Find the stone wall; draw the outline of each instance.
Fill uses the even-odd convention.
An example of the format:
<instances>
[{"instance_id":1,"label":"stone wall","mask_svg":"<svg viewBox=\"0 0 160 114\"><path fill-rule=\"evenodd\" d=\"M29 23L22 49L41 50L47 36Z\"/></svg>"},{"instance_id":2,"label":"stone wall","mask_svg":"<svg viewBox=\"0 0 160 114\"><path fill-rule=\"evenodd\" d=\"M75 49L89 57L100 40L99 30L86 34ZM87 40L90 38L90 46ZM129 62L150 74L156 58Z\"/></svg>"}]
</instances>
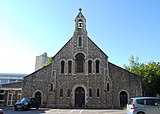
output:
<instances>
[{"instance_id":1,"label":"stone wall","mask_svg":"<svg viewBox=\"0 0 160 114\"><path fill-rule=\"evenodd\" d=\"M120 101L119 102L120 97L119 95L121 91L123 91L127 92L128 96L128 101L129 99L130 98L135 97L142 96L142 88L141 81L142 81L140 76L138 76L132 73L127 71L127 70L121 68L109 62L109 75L112 81L111 93L112 95L112 102L115 107L119 107Z\"/></svg>"},{"instance_id":2,"label":"stone wall","mask_svg":"<svg viewBox=\"0 0 160 114\"><path fill-rule=\"evenodd\" d=\"M51 76L56 78L53 79L53 80L55 91L54 95L56 100L51 99L54 97L50 97L50 104L48 105L55 107L55 103L57 108L58 107L66 107L70 104L74 104L74 97L75 91L73 88L78 85L80 86L84 86L85 89L86 87L86 104L90 107L99 107L103 108L105 107L106 97L106 93L104 92L106 88L106 79L107 73L104 71L108 72L107 67L108 69L108 56L101 51L87 36L83 35L83 45L84 46L80 47L77 46L78 42L77 43L79 35L72 37L57 54L53 57L52 72L55 72L55 76ZM83 53L85 56L85 60L84 64L85 70L84 68L84 73L76 73L75 70L75 55L79 53ZM96 60L100 60L100 73L97 74L95 71L95 62ZM68 73L67 70L68 65L67 63L70 59L73 63L72 68L72 73ZM93 64L93 66L92 73L88 73L88 60L92 60ZM60 72L60 64L61 60L65 61L65 72L63 73ZM92 88L92 97L88 97L88 90ZM71 91L71 96L67 98L67 90L70 89ZM96 96L96 92L98 88L100 92L100 93L99 97ZM60 89L63 89L63 97L60 97ZM49 94L52 95L54 94Z\"/></svg>"},{"instance_id":3,"label":"stone wall","mask_svg":"<svg viewBox=\"0 0 160 114\"><path fill-rule=\"evenodd\" d=\"M43 69L38 70L35 72L29 75L24 78L22 93L22 97L36 97L34 96L36 92L41 92L42 94L42 99L41 101L42 105L47 103L49 90L51 82L50 83L51 73L51 65L48 65L48 66L41 68Z\"/></svg>"},{"instance_id":4,"label":"stone wall","mask_svg":"<svg viewBox=\"0 0 160 114\"><path fill-rule=\"evenodd\" d=\"M39 91L42 93L42 103L47 105L49 107L68 108L70 104L74 105L75 101L75 90L77 87L81 87L85 89L85 103L88 108L120 108L120 96L119 96L121 91L125 91L130 99L130 97L141 96L141 79L140 77L121 68L109 62L108 61L108 56L101 51L88 37L83 36L84 47L77 47L77 37L72 37L67 43L53 58L52 64L37 71L25 77L23 87L23 97L34 97L35 93ZM75 55L78 53L83 53L85 56L84 66L85 68L83 73L75 73ZM88 68L87 64L88 60L93 60L93 72L88 74ZM95 72L95 60L100 60L100 72L98 73ZM60 73L61 63L60 65L61 60L65 61L65 69L64 73ZM68 62L70 59L73 63L72 68L72 73L68 73ZM67 94L68 88L72 92L68 98ZM64 96L60 97L60 89L63 89L63 95ZM93 96L89 97L89 89L92 89L92 95ZM50 91L50 85L53 84L53 89L54 90ZM99 97L96 96L97 89L99 89ZM107 90L108 86L109 83L109 90Z\"/></svg>"}]
</instances>

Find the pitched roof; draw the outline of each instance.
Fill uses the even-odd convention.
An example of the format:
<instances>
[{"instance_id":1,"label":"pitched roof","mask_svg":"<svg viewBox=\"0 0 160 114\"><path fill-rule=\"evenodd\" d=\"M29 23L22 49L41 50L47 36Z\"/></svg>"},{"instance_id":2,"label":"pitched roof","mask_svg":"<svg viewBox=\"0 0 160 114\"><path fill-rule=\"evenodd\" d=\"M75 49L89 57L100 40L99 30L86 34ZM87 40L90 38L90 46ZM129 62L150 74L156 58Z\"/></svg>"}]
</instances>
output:
<instances>
[{"instance_id":1,"label":"pitched roof","mask_svg":"<svg viewBox=\"0 0 160 114\"><path fill-rule=\"evenodd\" d=\"M78 18L84 18L86 21L86 19L82 13L81 11L82 9L80 7L78 15L76 16L75 20Z\"/></svg>"}]
</instances>

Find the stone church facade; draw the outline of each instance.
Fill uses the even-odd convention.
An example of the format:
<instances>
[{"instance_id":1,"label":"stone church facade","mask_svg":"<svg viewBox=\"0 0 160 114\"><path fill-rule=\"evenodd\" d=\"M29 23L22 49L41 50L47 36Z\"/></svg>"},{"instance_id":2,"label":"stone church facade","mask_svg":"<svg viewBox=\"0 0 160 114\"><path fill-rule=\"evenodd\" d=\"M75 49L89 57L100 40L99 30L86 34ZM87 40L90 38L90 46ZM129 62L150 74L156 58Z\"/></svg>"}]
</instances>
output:
<instances>
[{"instance_id":1,"label":"stone church facade","mask_svg":"<svg viewBox=\"0 0 160 114\"><path fill-rule=\"evenodd\" d=\"M78 14L75 19L75 29L72 37L61 49L52 59L52 64L49 65L32 73L24 78L22 93L22 97L36 97L40 101L42 106L57 108L77 108L75 107L82 108L117 108L125 106L129 98L133 97L142 96L142 90L141 77L140 77L121 68L108 61L108 56L88 37L86 27L86 20L80 9Z\"/></svg>"}]
</instances>

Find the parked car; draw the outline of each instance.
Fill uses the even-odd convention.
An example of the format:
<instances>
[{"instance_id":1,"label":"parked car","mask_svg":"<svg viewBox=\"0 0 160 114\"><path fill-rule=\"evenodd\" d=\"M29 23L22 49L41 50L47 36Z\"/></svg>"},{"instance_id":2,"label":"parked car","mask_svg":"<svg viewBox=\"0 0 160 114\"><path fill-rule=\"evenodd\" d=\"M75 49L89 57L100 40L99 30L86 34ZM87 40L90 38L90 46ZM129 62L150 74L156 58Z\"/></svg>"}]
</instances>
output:
<instances>
[{"instance_id":1,"label":"parked car","mask_svg":"<svg viewBox=\"0 0 160 114\"><path fill-rule=\"evenodd\" d=\"M35 98L23 98L20 102L16 102L14 106L15 111L17 111L19 109L26 110L30 110L30 108L34 108L38 109L40 106L40 105L39 101Z\"/></svg>"},{"instance_id":2,"label":"parked car","mask_svg":"<svg viewBox=\"0 0 160 114\"><path fill-rule=\"evenodd\" d=\"M132 98L130 99L128 104L127 105L127 114L160 114L160 98L150 97L139 97L137 98Z\"/></svg>"},{"instance_id":3,"label":"parked car","mask_svg":"<svg viewBox=\"0 0 160 114\"><path fill-rule=\"evenodd\" d=\"M2 109L0 109L0 114L4 114L4 113Z\"/></svg>"}]
</instances>

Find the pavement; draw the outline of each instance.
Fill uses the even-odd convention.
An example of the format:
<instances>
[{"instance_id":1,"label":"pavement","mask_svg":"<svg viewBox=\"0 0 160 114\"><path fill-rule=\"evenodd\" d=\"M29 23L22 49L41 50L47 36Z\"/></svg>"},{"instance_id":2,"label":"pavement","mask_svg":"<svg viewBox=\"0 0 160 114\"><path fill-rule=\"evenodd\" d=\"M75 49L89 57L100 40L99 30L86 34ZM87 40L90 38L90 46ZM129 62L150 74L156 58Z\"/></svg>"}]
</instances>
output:
<instances>
[{"instance_id":1,"label":"pavement","mask_svg":"<svg viewBox=\"0 0 160 114\"><path fill-rule=\"evenodd\" d=\"M4 109L5 114L12 114L10 113L15 114L29 114L27 113L34 114L126 114L126 111L125 110L113 109L57 109L45 108L41 108L37 110L36 109L32 109L28 111L14 111L13 107L2 107L3 111Z\"/></svg>"}]
</instances>

